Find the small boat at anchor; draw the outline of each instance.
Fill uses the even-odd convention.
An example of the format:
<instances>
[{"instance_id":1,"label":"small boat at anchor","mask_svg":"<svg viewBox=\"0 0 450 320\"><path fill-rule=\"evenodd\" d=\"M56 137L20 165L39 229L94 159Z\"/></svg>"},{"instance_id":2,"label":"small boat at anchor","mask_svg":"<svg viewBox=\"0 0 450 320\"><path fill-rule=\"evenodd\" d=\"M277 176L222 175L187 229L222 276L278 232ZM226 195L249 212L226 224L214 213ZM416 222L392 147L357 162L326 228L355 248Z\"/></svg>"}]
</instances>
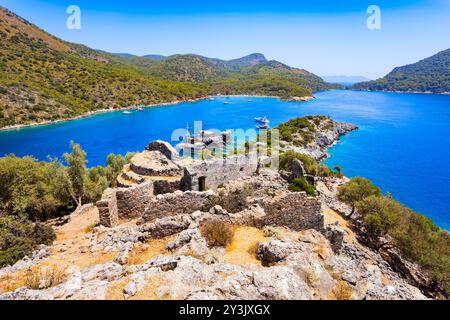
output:
<instances>
[{"instance_id":1,"label":"small boat at anchor","mask_svg":"<svg viewBox=\"0 0 450 320\"><path fill-rule=\"evenodd\" d=\"M267 124L271 121L266 117L258 117L254 119L255 121L255 122L263 124Z\"/></svg>"},{"instance_id":2,"label":"small boat at anchor","mask_svg":"<svg viewBox=\"0 0 450 320\"><path fill-rule=\"evenodd\" d=\"M131 115L133 113L129 111L124 111L123 114L127 115Z\"/></svg>"}]
</instances>

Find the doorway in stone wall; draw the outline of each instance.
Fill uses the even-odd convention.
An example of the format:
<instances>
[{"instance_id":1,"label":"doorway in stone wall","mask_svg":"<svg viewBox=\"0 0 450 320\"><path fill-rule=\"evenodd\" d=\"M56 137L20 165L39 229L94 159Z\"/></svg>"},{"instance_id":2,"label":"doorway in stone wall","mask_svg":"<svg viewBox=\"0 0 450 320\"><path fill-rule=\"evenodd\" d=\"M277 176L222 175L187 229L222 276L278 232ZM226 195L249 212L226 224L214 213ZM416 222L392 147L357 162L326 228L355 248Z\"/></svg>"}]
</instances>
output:
<instances>
[{"instance_id":1,"label":"doorway in stone wall","mask_svg":"<svg viewBox=\"0 0 450 320\"><path fill-rule=\"evenodd\" d=\"M207 187L206 186L206 177L200 177L198 180L199 187L199 191L201 192L205 192Z\"/></svg>"}]
</instances>

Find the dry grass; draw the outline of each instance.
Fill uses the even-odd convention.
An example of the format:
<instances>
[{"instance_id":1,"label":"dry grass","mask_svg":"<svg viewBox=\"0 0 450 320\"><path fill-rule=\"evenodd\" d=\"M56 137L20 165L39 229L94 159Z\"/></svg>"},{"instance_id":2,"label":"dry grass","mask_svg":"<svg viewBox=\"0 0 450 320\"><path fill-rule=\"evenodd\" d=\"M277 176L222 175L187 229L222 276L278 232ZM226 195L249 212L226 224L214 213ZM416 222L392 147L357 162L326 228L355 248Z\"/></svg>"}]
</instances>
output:
<instances>
[{"instance_id":1,"label":"dry grass","mask_svg":"<svg viewBox=\"0 0 450 320\"><path fill-rule=\"evenodd\" d=\"M128 265L140 265L153 258L157 256L165 255L169 254L166 249L166 246L170 239L170 238L156 239L152 240L142 245L135 245L133 249L130 253L128 257Z\"/></svg>"},{"instance_id":2,"label":"dry grass","mask_svg":"<svg viewBox=\"0 0 450 320\"><path fill-rule=\"evenodd\" d=\"M44 267L29 271L25 278L25 284L28 288L37 290L40 289L45 289L53 287L58 285L62 283L66 280L66 270L57 266L50 266L48 267Z\"/></svg>"},{"instance_id":3,"label":"dry grass","mask_svg":"<svg viewBox=\"0 0 450 320\"><path fill-rule=\"evenodd\" d=\"M307 269L302 270L302 275L309 287L314 287L316 284L318 280L318 277L313 267L309 266L311 267L305 268Z\"/></svg>"},{"instance_id":4,"label":"dry grass","mask_svg":"<svg viewBox=\"0 0 450 320\"><path fill-rule=\"evenodd\" d=\"M263 231L259 229L251 227L237 227L231 244L227 246L224 258L225 262L232 264L239 265L253 264L256 265L261 266L261 262L257 258L256 253L260 243L267 241Z\"/></svg>"},{"instance_id":5,"label":"dry grass","mask_svg":"<svg viewBox=\"0 0 450 320\"><path fill-rule=\"evenodd\" d=\"M210 247L226 247L232 243L235 232L235 228L229 223L218 221L210 221L201 226L200 230L202 235L206 240Z\"/></svg>"},{"instance_id":6,"label":"dry grass","mask_svg":"<svg viewBox=\"0 0 450 320\"><path fill-rule=\"evenodd\" d=\"M352 291L345 281L339 281L335 288L334 288L330 294L330 299L333 300L337 300L341 301L346 300L351 300L352 298Z\"/></svg>"},{"instance_id":7,"label":"dry grass","mask_svg":"<svg viewBox=\"0 0 450 320\"><path fill-rule=\"evenodd\" d=\"M256 242L252 244L251 244L247 251L251 256L257 257L258 250L260 245L260 242Z\"/></svg>"},{"instance_id":8,"label":"dry grass","mask_svg":"<svg viewBox=\"0 0 450 320\"><path fill-rule=\"evenodd\" d=\"M277 240L282 240L283 238L283 237L282 233L275 228L270 226L267 226L263 228L264 236L268 238L273 238Z\"/></svg>"},{"instance_id":9,"label":"dry grass","mask_svg":"<svg viewBox=\"0 0 450 320\"><path fill-rule=\"evenodd\" d=\"M97 225L97 223L94 223L90 225L85 228L84 231L85 234L89 234L93 232L93 230Z\"/></svg>"},{"instance_id":10,"label":"dry grass","mask_svg":"<svg viewBox=\"0 0 450 320\"><path fill-rule=\"evenodd\" d=\"M0 277L0 294L11 292L15 290L24 286L25 284L24 282L25 276L24 272L19 274L8 274Z\"/></svg>"}]
</instances>

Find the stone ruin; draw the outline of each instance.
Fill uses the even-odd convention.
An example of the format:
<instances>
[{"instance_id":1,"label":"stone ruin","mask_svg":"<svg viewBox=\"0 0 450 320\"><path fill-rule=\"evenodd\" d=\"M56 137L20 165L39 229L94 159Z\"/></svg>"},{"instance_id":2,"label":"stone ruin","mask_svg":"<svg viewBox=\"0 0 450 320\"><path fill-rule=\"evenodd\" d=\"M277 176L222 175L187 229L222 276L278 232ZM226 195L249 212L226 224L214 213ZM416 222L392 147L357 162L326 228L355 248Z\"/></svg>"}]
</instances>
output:
<instances>
[{"instance_id":1,"label":"stone ruin","mask_svg":"<svg viewBox=\"0 0 450 320\"><path fill-rule=\"evenodd\" d=\"M158 219L190 214L196 211L209 212L215 208L217 212L224 210L228 215L216 215L235 219L233 221L262 227L268 225L288 227L297 231L308 229L324 230L324 218L321 212L321 205L317 199L309 197L304 193L295 193L287 190L288 182L277 173L271 170L261 170L260 160L256 154L230 156L226 158L212 158L204 160L197 160L179 157L176 149L166 142L156 141L149 144L145 151L134 156L118 178L118 188L106 190L97 205L100 216L100 224L107 227L116 227L120 220L138 219L139 224L150 223Z\"/></svg>"}]
</instances>

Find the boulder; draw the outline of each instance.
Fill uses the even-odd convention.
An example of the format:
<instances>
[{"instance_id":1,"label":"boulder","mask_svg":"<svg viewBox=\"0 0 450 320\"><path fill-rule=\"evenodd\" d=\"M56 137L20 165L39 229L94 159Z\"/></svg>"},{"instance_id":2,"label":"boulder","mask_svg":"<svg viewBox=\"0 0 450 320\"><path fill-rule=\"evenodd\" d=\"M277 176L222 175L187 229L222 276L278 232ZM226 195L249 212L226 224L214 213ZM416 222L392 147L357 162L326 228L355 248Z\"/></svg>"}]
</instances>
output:
<instances>
[{"instance_id":1,"label":"boulder","mask_svg":"<svg viewBox=\"0 0 450 320\"><path fill-rule=\"evenodd\" d=\"M273 240L268 243L264 243L260 244L258 249L257 254L258 259L262 261L264 265L268 265L279 262L283 260L296 251L301 250L300 247L292 243L285 242L278 240Z\"/></svg>"}]
</instances>

